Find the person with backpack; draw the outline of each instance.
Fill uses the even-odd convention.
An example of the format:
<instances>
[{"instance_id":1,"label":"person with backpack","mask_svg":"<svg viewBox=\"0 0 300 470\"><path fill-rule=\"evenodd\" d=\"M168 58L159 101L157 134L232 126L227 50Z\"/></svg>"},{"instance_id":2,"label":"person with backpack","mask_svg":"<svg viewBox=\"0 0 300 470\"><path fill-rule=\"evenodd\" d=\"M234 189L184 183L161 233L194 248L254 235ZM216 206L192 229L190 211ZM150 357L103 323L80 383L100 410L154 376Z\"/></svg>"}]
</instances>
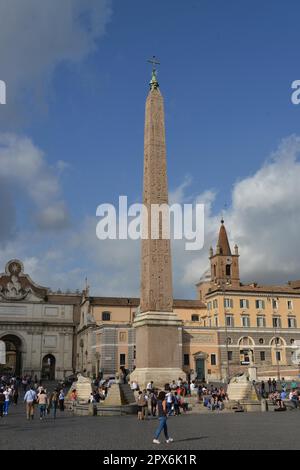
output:
<instances>
[{"instance_id":1,"label":"person with backpack","mask_svg":"<svg viewBox=\"0 0 300 470\"><path fill-rule=\"evenodd\" d=\"M46 409L48 401L47 395L46 394L44 390L42 389L38 395L37 400L39 406L40 414L40 420L41 420L46 417Z\"/></svg>"},{"instance_id":2,"label":"person with backpack","mask_svg":"<svg viewBox=\"0 0 300 470\"><path fill-rule=\"evenodd\" d=\"M159 425L155 433L155 436L153 440L153 443L158 444L160 444L159 437L163 429L165 435L166 443L170 443L173 442L173 438L170 437L168 433L167 422L167 410L166 395L164 391L160 391L157 400L157 409L158 413Z\"/></svg>"},{"instance_id":3,"label":"person with backpack","mask_svg":"<svg viewBox=\"0 0 300 470\"><path fill-rule=\"evenodd\" d=\"M49 412L52 408L53 412L53 418L56 419L56 414L59 402L59 394L57 389L56 389L51 393L49 403Z\"/></svg>"},{"instance_id":4,"label":"person with backpack","mask_svg":"<svg viewBox=\"0 0 300 470\"><path fill-rule=\"evenodd\" d=\"M37 396L35 390L34 391L32 384L29 389L25 394L24 399L25 404L26 402L26 415L28 420L31 419L33 420L34 418L34 406L36 402L37 398Z\"/></svg>"},{"instance_id":5,"label":"person with backpack","mask_svg":"<svg viewBox=\"0 0 300 470\"><path fill-rule=\"evenodd\" d=\"M140 391L139 390L137 399L138 411L138 420L143 420L144 418L144 408L146 404L146 401L144 395L142 391Z\"/></svg>"}]
</instances>

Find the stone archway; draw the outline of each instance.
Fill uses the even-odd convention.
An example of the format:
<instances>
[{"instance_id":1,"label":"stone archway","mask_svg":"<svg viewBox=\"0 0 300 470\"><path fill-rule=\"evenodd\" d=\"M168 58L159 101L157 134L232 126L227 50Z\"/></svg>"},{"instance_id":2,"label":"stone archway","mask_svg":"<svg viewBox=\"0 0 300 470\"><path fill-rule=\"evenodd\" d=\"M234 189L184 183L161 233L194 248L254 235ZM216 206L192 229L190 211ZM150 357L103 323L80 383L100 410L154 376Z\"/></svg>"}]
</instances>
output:
<instances>
[{"instance_id":1,"label":"stone archway","mask_svg":"<svg viewBox=\"0 0 300 470\"><path fill-rule=\"evenodd\" d=\"M41 378L43 379L50 380L55 380L55 371L56 361L55 357L51 354L48 354L43 357L42 364Z\"/></svg>"},{"instance_id":2,"label":"stone archway","mask_svg":"<svg viewBox=\"0 0 300 470\"><path fill-rule=\"evenodd\" d=\"M4 341L6 349L6 363L0 366L2 371L9 374L16 376L21 376L22 372L22 343L21 339L17 336L12 334L8 334L1 337L1 340Z\"/></svg>"}]
</instances>

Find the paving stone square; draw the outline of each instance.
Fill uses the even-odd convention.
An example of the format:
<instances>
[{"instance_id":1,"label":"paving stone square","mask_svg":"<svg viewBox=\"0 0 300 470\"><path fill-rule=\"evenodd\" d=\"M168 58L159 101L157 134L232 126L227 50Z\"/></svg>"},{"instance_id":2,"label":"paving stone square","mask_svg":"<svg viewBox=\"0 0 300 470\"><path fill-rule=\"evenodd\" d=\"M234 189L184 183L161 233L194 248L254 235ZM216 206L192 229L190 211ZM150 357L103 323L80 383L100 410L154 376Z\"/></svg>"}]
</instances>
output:
<instances>
[{"instance_id":1,"label":"paving stone square","mask_svg":"<svg viewBox=\"0 0 300 470\"><path fill-rule=\"evenodd\" d=\"M205 414L189 414L168 418L169 435L174 438L174 443L167 445L161 435L161 445L152 444L153 435L158 423L157 418L151 418L147 421L138 421L136 416L88 416L84 417L74 416L68 411L58 412L56 421L51 416L40 422L37 410L33 421L27 421L25 415L25 408L21 402L15 407L11 407L9 415L0 420L0 450L26 449L33 450L39 449L50 450L64 449L69 450L139 450L164 450L168 449L185 450L219 450L232 449L237 450L244 449L248 450L263 449L271 450L288 449L300 449L299 434L300 412L297 410L278 413L274 412L260 413L231 413L213 412Z\"/></svg>"}]
</instances>

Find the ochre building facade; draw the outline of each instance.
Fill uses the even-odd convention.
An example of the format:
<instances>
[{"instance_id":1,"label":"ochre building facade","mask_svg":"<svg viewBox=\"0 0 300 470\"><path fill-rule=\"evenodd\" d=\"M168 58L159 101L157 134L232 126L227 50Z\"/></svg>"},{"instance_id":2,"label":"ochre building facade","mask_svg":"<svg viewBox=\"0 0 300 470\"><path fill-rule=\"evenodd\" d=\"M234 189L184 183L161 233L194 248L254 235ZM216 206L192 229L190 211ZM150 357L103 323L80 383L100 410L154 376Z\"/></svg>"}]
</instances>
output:
<instances>
[{"instance_id":1,"label":"ochre building facade","mask_svg":"<svg viewBox=\"0 0 300 470\"><path fill-rule=\"evenodd\" d=\"M174 299L173 310L182 322L182 367L187 375L210 381L226 381L233 375L247 370L249 366L256 366L259 379L271 377L288 379L298 376L300 371L296 353L300 339L300 281L293 281L281 286L252 284L246 285L240 282L238 246L231 251L224 222L222 220L216 250L210 249L210 270L197 285L198 300L186 300ZM101 372L106 376L115 375L122 365L132 371L135 366L135 331L132 325L139 306L139 298L112 298L83 296L81 308L81 317L77 332L77 369L82 370L91 375Z\"/></svg>"}]
</instances>

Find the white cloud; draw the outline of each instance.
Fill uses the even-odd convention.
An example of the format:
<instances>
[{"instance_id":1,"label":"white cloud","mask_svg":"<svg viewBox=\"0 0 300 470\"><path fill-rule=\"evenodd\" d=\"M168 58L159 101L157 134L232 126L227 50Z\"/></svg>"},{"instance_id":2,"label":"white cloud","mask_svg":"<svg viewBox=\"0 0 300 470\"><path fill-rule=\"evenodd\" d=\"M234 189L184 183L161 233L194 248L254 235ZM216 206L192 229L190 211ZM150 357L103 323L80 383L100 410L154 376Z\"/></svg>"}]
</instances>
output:
<instances>
[{"instance_id":1,"label":"white cloud","mask_svg":"<svg viewBox=\"0 0 300 470\"><path fill-rule=\"evenodd\" d=\"M5 200L12 206L13 204L17 205L27 197L34 210L34 216L40 228L49 229L54 229L66 227L69 222L68 212L64 202L61 198L61 190L57 172L49 166L42 151L37 147L33 143L29 138L12 134L0 134L0 180L7 190ZM7 210L6 204L1 212L5 215ZM8 219L6 224L12 227L12 220ZM6 230L10 232L10 227Z\"/></svg>"},{"instance_id":2,"label":"white cloud","mask_svg":"<svg viewBox=\"0 0 300 470\"><path fill-rule=\"evenodd\" d=\"M283 140L276 151L255 174L235 183L232 194L232 203L224 215L231 246L237 243L240 249L241 280L246 282L255 280L262 283L285 282L290 279L300 277L299 229L300 225L300 163L298 159L300 152L300 137L293 136ZM99 241L96 237L96 225L98 221L96 217L88 217L79 226L77 232L57 233L45 242L41 233L33 235L29 233L22 234L0 251L0 261L3 267L9 258L19 257L24 260L25 268L36 282L48 285L54 289L81 288L87 275L93 295L106 295L126 296L139 295L140 263L140 243L136 241ZM208 254L210 244L215 246L220 224L221 215L213 212L213 206L216 196L214 191L208 190L192 198L194 202L206 202L205 235L205 246L200 252L186 251L184 241L174 241L173 246L173 264L174 296L179 297L195 297L195 284L209 265ZM191 197L188 193L192 186L187 185L185 180L178 190L172 192L177 195L176 202L191 202ZM36 162L36 166L43 167Z\"/></svg>"},{"instance_id":3,"label":"white cloud","mask_svg":"<svg viewBox=\"0 0 300 470\"><path fill-rule=\"evenodd\" d=\"M242 281L248 282L255 280L261 283L281 283L293 278L300 278L300 253L298 248L299 240L300 214L300 163L298 159L300 152L300 136L292 136L282 140L278 148L255 174L238 182L234 186L232 194L232 204L225 214L225 223L232 247L236 242L240 249L240 273ZM208 264L208 251L209 245L216 242L221 215L217 216L213 215L210 208L206 217L206 244L200 255L185 265L182 281L186 287L192 283L196 282Z\"/></svg>"},{"instance_id":4,"label":"white cloud","mask_svg":"<svg viewBox=\"0 0 300 470\"><path fill-rule=\"evenodd\" d=\"M97 48L97 39L104 34L106 25L111 15L111 0L53 0L49 1L33 0L1 0L0 5L0 39L1 79L6 81L7 89L7 104L5 108L6 113L11 112L11 107L16 101L16 97L25 92L27 101L30 89L38 98L42 97L47 86L50 82L55 69L61 62L77 63L81 61Z\"/></svg>"}]
</instances>

